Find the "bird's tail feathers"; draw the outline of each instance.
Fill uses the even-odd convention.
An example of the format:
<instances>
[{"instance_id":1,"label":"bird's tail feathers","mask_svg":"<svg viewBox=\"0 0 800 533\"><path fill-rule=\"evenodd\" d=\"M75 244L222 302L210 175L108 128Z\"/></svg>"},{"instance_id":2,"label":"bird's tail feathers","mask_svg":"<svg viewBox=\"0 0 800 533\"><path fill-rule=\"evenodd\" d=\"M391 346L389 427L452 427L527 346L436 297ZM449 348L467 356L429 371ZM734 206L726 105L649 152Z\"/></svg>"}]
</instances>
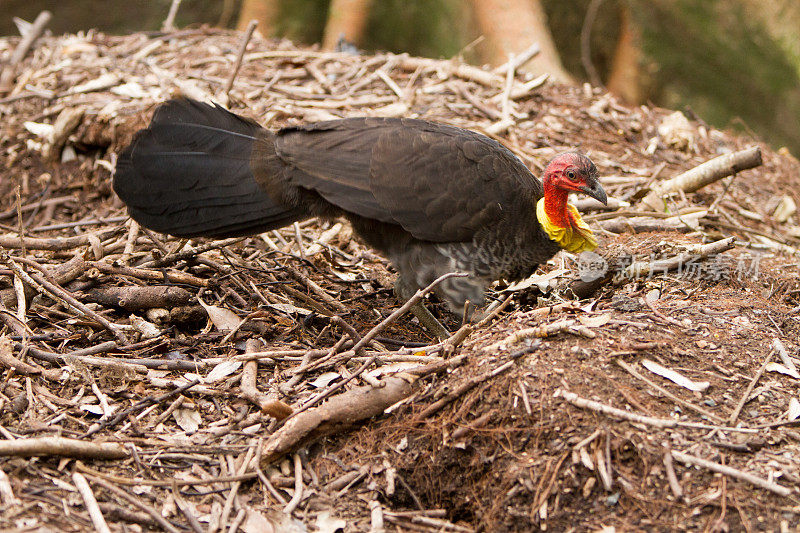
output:
<instances>
[{"instance_id":1,"label":"bird's tail feathers","mask_svg":"<svg viewBox=\"0 0 800 533\"><path fill-rule=\"evenodd\" d=\"M299 214L270 196L254 177L251 162L253 153L274 153L273 135L254 122L236 115L220 107L182 98L169 101L157 109L148 128L138 132L131 144L119 155L113 184L114 190L128 206L131 217L144 226L157 231L183 237L201 236L222 237L251 234L282 226L297 219Z\"/></svg>"}]
</instances>

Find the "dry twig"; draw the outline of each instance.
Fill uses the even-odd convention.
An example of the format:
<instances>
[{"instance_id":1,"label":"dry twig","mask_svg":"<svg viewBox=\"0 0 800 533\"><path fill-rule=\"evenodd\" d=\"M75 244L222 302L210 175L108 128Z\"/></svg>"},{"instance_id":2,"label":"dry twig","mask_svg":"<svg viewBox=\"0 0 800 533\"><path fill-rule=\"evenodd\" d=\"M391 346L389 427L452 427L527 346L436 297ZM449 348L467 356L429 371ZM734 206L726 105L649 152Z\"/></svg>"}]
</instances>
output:
<instances>
[{"instance_id":1,"label":"dry twig","mask_svg":"<svg viewBox=\"0 0 800 533\"><path fill-rule=\"evenodd\" d=\"M42 437L12 440L0 440L0 456L16 456L25 457L50 456L110 460L128 457L128 453L121 444L113 443L98 443L62 437Z\"/></svg>"},{"instance_id":2,"label":"dry twig","mask_svg":"<svg viewBox=\"0 0 800 533\"><path fill-rule=\"evenodd\" d=\"M657 211L662 211L664 207L662 197L672 192L681 191L685 193L691 193L732 174L761 165L762 160L760 147L754 146L744 150L719 156L673 178L654 186L652 190L642 201L646 205Z\"/></svg>"},{"instance_id":3,"label":"dry twig","mask_svg":"<svg viewBox=\"0 0 800 533\"><path fill-rule=\"evenodd\" d=\"M75 472L72 477L74 483L82 497L95 529L96 533L112 533L106 522L90 486L82 474Z\"/></svg>"},{"instance_id":4,"label":"dry twig","mask_svg":"<svg viewBox=\"0 0 800 533\"><path fill-rule=\"evenodd\" d=\"M671 455L677 460L714 471L739 480L745 481L759 487L784 497L789 497L793 492L793 490L770 481L737 469L685 453L680 451L672 450Z\"/></svg>"}]
</instances>

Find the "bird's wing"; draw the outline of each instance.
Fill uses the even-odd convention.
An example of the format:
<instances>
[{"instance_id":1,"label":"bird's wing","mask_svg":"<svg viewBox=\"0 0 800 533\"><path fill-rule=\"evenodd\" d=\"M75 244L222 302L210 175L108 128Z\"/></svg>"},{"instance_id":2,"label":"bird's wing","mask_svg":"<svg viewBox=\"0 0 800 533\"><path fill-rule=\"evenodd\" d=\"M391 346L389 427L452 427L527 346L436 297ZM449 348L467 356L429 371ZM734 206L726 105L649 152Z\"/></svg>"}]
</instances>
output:
<instances>
[{"instance_id":1,"label":"bird's wing","mask_svg":"<svg viewBox=\"0 0 800 533\"><path fill-rule=\"evenodd\" d=\"M529 195L537 200L542 195L541 184L511 152L495 141L471 131L421 120L362 118L314 124L280 131L277 142L277 154L287 163L301 171L292 174L293 184L315 190L326 200L351 213L401 226L418 239L440 242L469 241L477 231L500 216L504 206L514 205L519 195Z\"/></svg>"}]
</instances>

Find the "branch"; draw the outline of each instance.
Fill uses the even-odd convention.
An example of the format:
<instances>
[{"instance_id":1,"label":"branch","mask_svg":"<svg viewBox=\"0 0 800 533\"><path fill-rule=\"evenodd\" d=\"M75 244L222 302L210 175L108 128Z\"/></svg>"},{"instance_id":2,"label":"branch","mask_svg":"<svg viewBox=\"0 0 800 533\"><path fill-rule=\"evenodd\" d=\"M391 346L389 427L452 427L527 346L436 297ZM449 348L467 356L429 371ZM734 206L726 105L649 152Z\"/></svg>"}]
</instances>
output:
<instances>
[{"instance_id":1,"label":"branch","mask_svg":"<svg viewBox=\"0 0 800 533\"><path fill-rule=\"evenodd\" d=\"M120 459L128 457L128 453L122 445L115 443L97 443L74 439L59 437L43 437L39 438L21 439L12 441L6 440L0 441L0 456L18 456L22 457L45 456L54 456L76 458L99 459Z\"/></svg>"},{"instance_id":2,"label":"branch","mask_svg":"<svg viewBox=\"0 0 800 533\"><path fill-rule=\"evenodd\" d=\"M682 191L686 193L694 192L723 178L741 171L762 165L761 149L756 146L746 149L717 157L702 164L673 178L654 186L650 193L643 199L642 202L655 210L660 211L664 209L662 197L672 192Z\"/></svg>"},{"instance_id":3,"label":"branch","mask_svg":"<svg viewBox=\"0 0 800 533\"><path fill-rule=\"evenodd\" d=\"M266 442L262 451L264 461L270 462L293 450L298 446L318 437L334 433L364 420L382 413L385 409L409 396L413 391L416 378L407 374L399 374L383 378L384 387L378 388L367 386L355 388L332 398L320 406L303 412L294 417L272 435Z\"/></svg>"},{"instance_id":4,"label":"branch","mask_svg":"<svg viewBox=\"0 0 800 533\"><path fill-rule=\"evenodd\" d=\"M51 12L45 10L40 13L28 29L15 49L10 59L0 75L0 93L4 93L10 91L14 85L16 66L21 62L36 40L43 32L52 17Z\"/></svg>"},{"instance_id":5,"label":"branch","mask_svg":"<svg viewBox=\"0 0 800 533\"><path fill-rule=\"evenodd\" d=\"M729 431L743 433L757 433L757 429L745 428L728 427L709 424L690 422L686 422L668 418L660 418L642 415L604 404L600 402L583 398L572 392L558 389L553 397L561 397L569 403L579 408L586 409L604 414L613 417L658 428L667 428L682 427L695 429L710 430Z\"/></svg>"},{"instance_id":6,"label":"branch","mask_svg":"<svg viewBox=\"0 0 800 533\"><path fill-rule=\"evenodd\" d=\"M241 378L240 387L242 397L259 407L261 411L279 420L285 418L292 413L292 408L285 403L278 399L261 392L257 388L256 383L258 362L256 359L245 362ZM255 339L247 339L245 351L249 353L257 352L263 347L260 340Z\"/></svg>"},{"instance_id":7,"label":"branch","mask_svg":"<svg viewBox=\"0 0 800 533\"><path fill-rule=\"evenodd\" d=\"M793 490L754 475L733 468L729 466L724 465L685 453L672 450L671 454L675 459L683 462L708 469L728 476L737 479L748 482L758 487L765 489L781 496L787 497L791 495Z\"/></svg>"},{"instance_id":8,"label":"branch","mask_svg":"<svg viewBox=\"0 0 800 533\"><path fill-rule=\"evenodd\" d=\"M673 257L665 259L653 261L638 261L633 263L620 272L616 279L620 280L643 277L653 272L665 272L677 269L683 265L691 261L697 261L726 251L734 248L734 237L728 237L726 238L703 245L698 245L693 247L688 251Z\"/></svg>"}]
</instances>

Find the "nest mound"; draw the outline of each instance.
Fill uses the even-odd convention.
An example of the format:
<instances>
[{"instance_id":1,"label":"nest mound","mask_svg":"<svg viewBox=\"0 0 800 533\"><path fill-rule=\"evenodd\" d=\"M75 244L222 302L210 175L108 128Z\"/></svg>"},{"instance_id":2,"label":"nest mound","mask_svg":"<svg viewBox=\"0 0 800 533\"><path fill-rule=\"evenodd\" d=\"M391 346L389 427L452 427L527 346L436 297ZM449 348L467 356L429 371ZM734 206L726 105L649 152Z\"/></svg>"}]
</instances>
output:
<instances>
[{"instance_id":1,"label":"nest mound","mask_svg":"<svg viewBox=\"0 0 800 533\"><path fill-rule=\"evenodd\" d=\"M41 39L17 68L16 84L1 100L0 193L2 321L0 403L0 521L4 526L79 531L92 527L79 479L84 476L114 531L129 523L141 528L344 531L393 530L399 531L660 530L774 530L798 523L800 470L796 357L798 348L797 213L800 167L794 158L663 109L624 106L599 89L563 86L452 62L388 54L372 56L331 53L253 38L234 77L241 34L198 28L168 34L113 36L94 33ZM116 153L147 120L155 105L177 94L217 101L270 127L348 116L410 116L445 122L494 135L537 172L558 152L578 147L594 159L612 203L606 211L585 203L586 219L600 231L602 256L617 274L601 279L591 300L571 301L562 288L579 264L564 253L523 286L496 288L494 314L469 328L434 306L457 334L437 344L408 316L398 316L387 263L354 240L346 223L313 221L251 238L184 242L133 225L109 187ZM761 148L764 164L691 193L667 195L663 208L642 207L642 198L663 181L721 154L737 153L754 144ZM18 41L4 38L0 53L9 54Z\"/></svg>"}]
</instances>

